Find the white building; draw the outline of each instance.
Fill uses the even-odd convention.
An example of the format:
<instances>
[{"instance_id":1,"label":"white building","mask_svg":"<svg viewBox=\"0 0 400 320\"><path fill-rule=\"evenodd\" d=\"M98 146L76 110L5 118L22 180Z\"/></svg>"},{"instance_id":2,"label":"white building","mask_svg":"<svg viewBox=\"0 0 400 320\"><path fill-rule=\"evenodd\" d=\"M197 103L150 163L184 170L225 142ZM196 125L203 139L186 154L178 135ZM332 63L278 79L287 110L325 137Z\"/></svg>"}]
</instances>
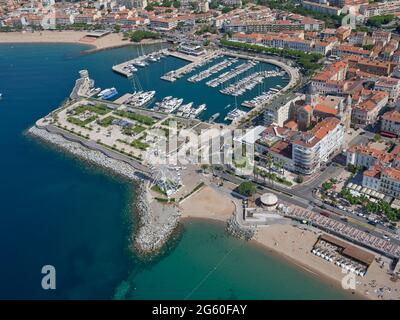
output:
<instances>
[{"instance_id":1,"label":"white building","mask_svg":"<svg viewBox=\"0 0 400 320\"><path fill-rule=\"evenodd\" d=\"M276 123L279 127L283 127L284 123L290 118L291 110L296 102L298 101L305 100L305 95L300 95L289 101L283 105L279 104L269 104L267 108L264 112L264 125L268 126L272 124L272 123Z\"/></svg>"},{"instance_id":2,"label":"white building","mask_svg":"<svg viewBox=\"0 0 400 320\"><path fill-rule=\"evenodd\" d=\"M317 171L322 163L327 162L331 155L340 150L343 142L344 130L340 120L334 117L324 119L320 122L311 130L305 133L300 133L298 137L292 143L292 158L297 171L303 174L311 174Z\"/></svg>"}]
</instances>

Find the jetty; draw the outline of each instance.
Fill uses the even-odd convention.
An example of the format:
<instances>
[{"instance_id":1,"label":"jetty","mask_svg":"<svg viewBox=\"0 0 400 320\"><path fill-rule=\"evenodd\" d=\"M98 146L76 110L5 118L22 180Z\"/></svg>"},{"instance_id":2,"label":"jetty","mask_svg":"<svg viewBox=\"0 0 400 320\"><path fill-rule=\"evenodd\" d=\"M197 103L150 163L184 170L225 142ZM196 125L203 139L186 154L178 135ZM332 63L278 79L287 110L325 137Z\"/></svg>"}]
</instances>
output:
<instances>
[{"instance_id":1,"label":"jetty","mask_svg":"<svg viewBox=\"0 0 400 320\"><path fill-rule=\"evenodd\" d=\"M188 78L189 83L190 82L195 82L193 83L199 82L207 78L216 73L217 73L226 68L237 62L239 60L232 58L228 58L230 59L224 59L222 62L218 63L203 71L198 74L192 76Z\"/></svg>"},{"instance_id":2,"label":"jetty","mask_svg":"<svg viewBox=\"0 0 400 320\"><path fill-rule=\"evenodd\" d=\"M190 56L191 63L188 64L178 69L169 72L160 77L163 80L171 82L175 82L178 79L194 70L198 67L202 66L206 63L219 56L220 56L220 51L218 50L216 51L208 52L204 55L200 56L193 56L174 51L170 51L169 54L179 58L188 60Z\"/></svg>"},{"instance_id":3,"label":"jetty","mask_svg":"<svg viewBox=\"0 0 400 320\"><path fill-rule=\"evenodd\" d=\"M240 65L236 67L232 70L224 73L219 76L218 77L207 82L206 81L206 85L212 87L216 87L241 74L254 67L258 62L253 61L249 61L246 63L240 64Z\"/></svg>"},{"instance_id":4,"label":"jetty","mask_svg":"<svg viewBox=\"0 0 400 320\"><path fill-rule=\"evenodd\" d=\"M112 69L114 72L129 78L132 77L135 71L135 66L145 67L147 64L146 60L147 61L153 57L161 58L161 57L166 55L170 55L170 51L166 49L161 49L161 50L137 57L133 59L124 62L113 66ZM156 59L154 62L157 61Z\"/></svg>"}]
</instances>

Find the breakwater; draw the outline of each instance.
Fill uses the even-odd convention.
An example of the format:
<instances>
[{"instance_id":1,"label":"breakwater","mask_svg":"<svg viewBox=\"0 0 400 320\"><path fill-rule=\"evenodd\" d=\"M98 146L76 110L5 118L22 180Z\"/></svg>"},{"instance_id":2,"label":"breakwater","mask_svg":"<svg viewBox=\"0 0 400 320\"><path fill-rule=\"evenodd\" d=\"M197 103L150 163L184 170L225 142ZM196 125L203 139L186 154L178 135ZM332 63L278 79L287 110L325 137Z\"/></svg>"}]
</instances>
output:
<instances>
[{"instance_id":1,"label":"breakwater","mask_svg":"<svg viewBox=\"0 0 400 320\"><path fill-rule=\"evenodd\" d=\"M137 231L134 238L134 247L136 252L143 256L153 255L162 249L177 227L180 219L180 213L175 206L166 204L159 203L157 200L149 201L149 197L151 197L149 190L145 183L139 184L136 202L137 211L140 212Z\"/></svg>"},{"instance_id":2,"label":"breakwater","mask_svg":"<svg viewBox=\"0 0 400 320\"><path fill-rule=\"evenodd\" d=\"M171 236L178 225L180 215L176 207L158 202L158 201L151 199L147 186L148 181L138 178L137 170L125 162L114 159L97 150L92 150L84 146L77 142L68 140L59 134L51 133L44 129L33 126L28 130L28 134L41 140L54 145L69 153L113 172L137 183L136 203L138 218L138 227L133 237L134 247L137 252L141 255L153 255L159 252Z\"/></svg>"}]
</instances>

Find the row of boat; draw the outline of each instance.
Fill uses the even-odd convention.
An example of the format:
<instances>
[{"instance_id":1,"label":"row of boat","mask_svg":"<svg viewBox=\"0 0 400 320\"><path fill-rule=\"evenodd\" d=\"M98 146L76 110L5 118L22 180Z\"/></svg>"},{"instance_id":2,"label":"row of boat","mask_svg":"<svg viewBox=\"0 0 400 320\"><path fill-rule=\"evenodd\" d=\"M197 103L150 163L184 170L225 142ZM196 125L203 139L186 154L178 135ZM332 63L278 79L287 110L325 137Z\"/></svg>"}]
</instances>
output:
<instances>
[{"instance_id":1,"label":"row of boat","mask_svg":"<svg viewBox=\"0 0 400 320\"><path fill-rule=\"evenodd\" d=\"M149 102L153 100L154 97L156 92L154 91L140 91L138 92L134 92L131 96L127 102L129 104L138 107L143 107L149 104Z\"/></svg>"},{"instance_id":2,"label":"row of boat","mask_svg":"<svg viewBox=\"0 0 400 320\"><path fill-rule=\"evenodd\" d=\"M258 106L266 103L279 92L282 88L282 86L278 85L277 84L276 88L271 88L268 92L264 92L260 95L257 96L250 100L247 100L243 101L241 105L248 108L254 108Z\"/></svg>"},{"instance_id":3,"label":"row of boat","mask_svg":"<svg viewBox=\"0 0 400 320\"><path fill-rule=\"evenodd\" d=\"M206 104L202 104L196 108L193 108L193 102L190 102L190 103L182 105L182 106L178 108L177 116L179 116L187 118L195 118L206 109Z\"/></svg>"},{"instance_id":4,"label":"row of boat","mask_svg":"<svg viewBox=\"0 0 400 320\"><path fill-rule=\"evenodd\" d=\"M199 82L209 77L214 74L219 72L224 69L230 66L238 61L238 59L232 58L227 58L229 59L224 59L223 61L218 63L199 73L188 78L189 83L190 82L195 82L193 83Z\"/></svg>"},{"instance_id":5,"label":"row of boat","mask_svg":"<svg viewBox=\"0 0 400 320\"><path fill-rule=\"evenodd\" d=\"M244 78L225 88L218 91L224 94L235 96L239 96L243 94L248 90L252 90L257 84L261 84L263 82L264 78L264 72L255 72Z\"/></svg>"},{"instance_id":6,"label":"row of boat","mask_svg":"<svg viewBox=\"0 0 400 320\"><path fill-rule=\"evenodd\" d=\"M248 113L244 111L237 108L236 108L232 110L226 115L225 120L229 120L233 122L234 121L238 118L239 118L247 114Z\"/></svg>"},{"instance_id":7,"label":"row of boat","mask_svg":"<svg viewBox=\"0 0 400 320\"><path fill-rule=\"evenodd\" d=\"M281 76L285 75L285 71L273 70L269 71L255 72L223 89L219 90L221 93L234 96L239 96L245 93L246 91L251 90L258 84L261 84L265 78Z\"/></svg>"},{"instance_id":8,"label":"row of boat","mask_svg":"<svg viewBox=\"0 0 400 320\"><path fill-rule=\"evenodd\" d=\"M131 73L136 72L139 70L135 67L145 67L149 65L149 62L158 62L165 55L161 52L157 52L147 55L141 56L137 58L130 61L127 65L123 67L124 72L129 72Z\"/></svg>"},{"instance_id":9,"label":"row of boat","mask_svg":"<svg viewBox=\"0 0 400 320\"><path fill-rule=\"evenodd\" d=\"M207 86L212 87L216 87L239 75L250 69L260 62L256 61L248 61L250 62L243 63L231 70L222 74L216 78L213 79L207 82L206 83Z\"/></svg>"},{"instance_id":10,"label":"row of boat","mask_svg":"<svg viewBox=\"0 0 400 320\"><path fill-rule=\"evenodd\" d=\"M154 110L163 112L168 113L172 113L176 111L178 116L189 118L194 118L200 115L206 109L206 105L204 103L196 108L193 107L193 102L188 103L186 104L182 104L184 99L180 98L176 98L171 96L167 96L161 101L155 104Z\"/></svg>"}]
</instances>

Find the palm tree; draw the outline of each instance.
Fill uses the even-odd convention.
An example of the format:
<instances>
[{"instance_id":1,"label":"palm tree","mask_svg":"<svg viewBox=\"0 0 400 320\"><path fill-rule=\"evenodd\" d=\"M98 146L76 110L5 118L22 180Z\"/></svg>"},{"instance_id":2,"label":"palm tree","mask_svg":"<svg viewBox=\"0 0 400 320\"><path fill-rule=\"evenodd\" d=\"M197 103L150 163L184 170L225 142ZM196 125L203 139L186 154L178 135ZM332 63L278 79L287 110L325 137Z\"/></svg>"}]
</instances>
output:
<instances>
[{"instance_id":1,"label":"palm tree","mask_svg":"<svg viewBox=\"0 0 400 320\"><path fill-rule=\"evenodd\" d=\"M272 156L270 153L267 153L266 158L266 162L268 169L270 183L271 183L271 179L272 177L271 173L271 169L273 165L273 161Z\"/></svg>"},{"instance_id":2,"label":"palm tree","mask_svg":"<svg viewBox=\"0 0 400 320\"><path fill-rule=\"evenodd\" d=\"M286 163L284 160L280 160L276 163L276 167L278 168L282 175L284 175L284 167Z\"/></svg>"}]
</instances>

